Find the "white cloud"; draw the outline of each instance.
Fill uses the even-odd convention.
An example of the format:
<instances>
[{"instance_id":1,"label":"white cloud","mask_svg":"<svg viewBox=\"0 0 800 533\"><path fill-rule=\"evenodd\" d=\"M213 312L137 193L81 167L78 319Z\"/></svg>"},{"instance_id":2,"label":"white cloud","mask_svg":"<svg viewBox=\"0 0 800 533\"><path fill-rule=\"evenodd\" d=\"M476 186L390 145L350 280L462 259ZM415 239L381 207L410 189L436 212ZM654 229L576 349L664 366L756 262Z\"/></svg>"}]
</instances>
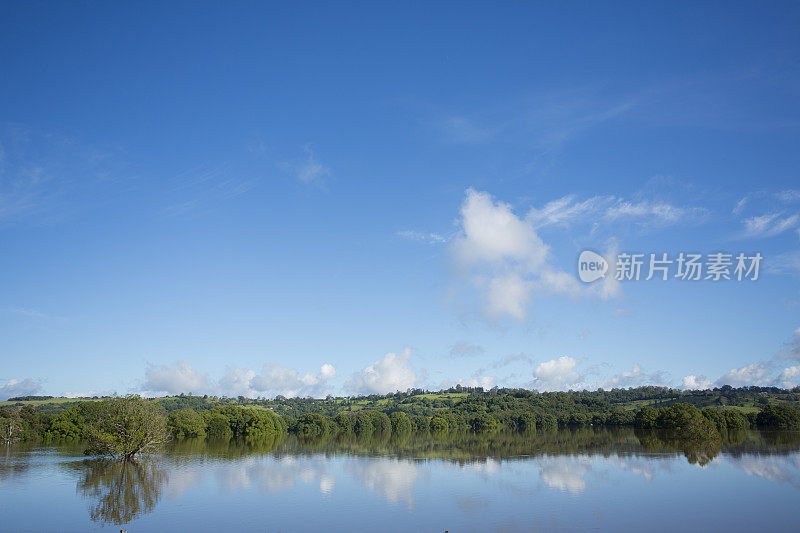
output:
<instances>
[{"instance_id":1,"label":"white cloud","mask_svg":"<svg viewBox=\"0 0 800 533\"><path fill-rule=\"evenodd\" d=\"M156 392L165 392L171 394L176 394L192 392L199 392L207 390L208 384L208 380L206 376L198 372L187 363L182 361L178 361L172 366L163 365L159 366L150 365L145 373L145 382L143 386L144 390Z\"/></svg>"},{"instance_id":2,"label":"white cloud","mask_svg":"<svg viewBox=\"0 0 800 533\"><path fill-rule=\"evenodd\" d=\"M540 471L540 477L543 482L550 487L565 492L569 492L573 494L579 494L587 490L588 484L585 478L589 471L589 463L586 457L576 456L565 456L546 456L538 460Z\"/></svg>"},{"instance_id":3,"label":"white cloud","mask_svg":"<svg viewBox=\"0 0 800 533\"><path fill-rule=\"evenodd\" d=\"M484 262L493 263L509 260L518 261L532 269L539 268L545 261L550 250L538 236L532 226L518 218L512 211L510 205L500 202L495 202L489 193L476 191L470 188L466 193L466 198L461 209L461 219L462 233L454 243L454 252L465 265Z\"/></svg>"},{"instance_id":4,"label":"white cloud","mask_svg":"<svg viewBox=\"0 0 800 533\"><path fill-rule=\"evenodd\" d=\"M685 207L677 206L661 200L642 200L632 201L608 195L597 195L582 201L576 201L574 194L549 202L540 208L532 208L529 212L527 218L537 229L552 225L568 226L577 222L610 223L618 221L635 220L641 225L660 227L701 220L708 215L708 209L699 207Z\"/></svg>"},{"instance_id":5,"label":"white cloud","mask_svg":"<svg viewBox=\"0 0 800 533\"><path fill-rule=\"evenodd\" d=\"M716 381L717 385L729 385L735 387L750 385L758 385L765 386L771 384L767 376L770 370L770 365L765 362L761 361L739 368L734 368L722 376Z\"/></svg>"},{"instance_id":6,"label":"white cloud","mask_svg":"<svg viewBox=\"0 0 800 533\"><path fill-rule=\"evenodd\" d=\"M328 381L336 376L336 371L333 365L327 363L322 365L316 374L308 373L301 375L299 371L276 364L267 363L262 369L261 373L257 373L253 370L241 368L234 368L229 370L220 381L219 388L221 393L230 396L258 397L262 396L271 397L282 395L288 397L322 397L329 391Z\"/></svg>"},{"instance_id":7,"label":"white cloud","mask_svg":"<svg viewBox=\"0 0 800 533\"><path fill-rule=\"evenodd\" d=\"M712 382L703 376L688 375L682 378L682 388L689 390L704 390L708 389L712 387Z\"/></svg>"},{"instance_id":8,"label":"white cloud","mask_svg":"<svg viewBox=\"0 0 800 533\"><path fill-rule=\"evenodd\" d=\"M566 226L578 222L592 222L594 228L601 223L636 221L639 226L659 227L700 219L709 213L705 208L680 207L661 201L641 200L633 202L610 196L594 196L579 202L573 196L566 196L550 202L539 208L532 208L524 219L516 215L510 205L496 200L488 193L469 188L466 193L458 221L460 229L451 246L451 251L455 264L478 291L484 302L484 314L493 320L508 316L520 320L526 317L529 306L536 296L551 294L575 297L593 295L607 300L622 295L622 284L610 274L602 280L590 285L582 285L573 274L555 267L551 261L550 247L537 232L541 228L555 225ZM610 239L608 257L613 257L617 248L616 240Z\"/></svg>"},{"instance_id":9,"label":"white cloud","mask_svg":"<svg viewBox=\"0 0 800 533\"><path fill-rule=\"evenodd\" d=\"M473 377L466 379L459 379L457 383L464 387L482 387L486 390L493 388L497 383L495 377L491 376L482 376L478 377Z\"/></svg>"},{"instance_id":10,"label":"white cloud","mask_svg":"<svg viewBox=\"0 0 800 533\"><path fill-rule=\"evenodd\" d=\"M233 368L228 370L224 376L220 379L218 388L221 394L228 396L243 396L252 398L258 396L258 392L250 386L252 380L257 376L253 370L240 368Z\"/></svg>"},{"instance_id":11,"label":"white cloud","mask_svg":"<svg viewBox=\"0 0 800 533\"><path fill-rule=\"evenodd\" d=\"M776 236L786 231L797 227L800 222L800 215L796 214L784 217L782 212L770 213L759 216L751 217L743 220L744 228L743 236L747 238L758 238Z\"/></svg>"},{"instance_id":12,"label":"white cloud","mask_svg":"<svg viewBox=\"0 0 800 533\"><path fill-rule=\"evenodd\" d=\"M215 383L211 383L205 375L198 372L185 362L180 361L171 366L150 366L147 370L142 390L151 395L162 393L175 394L192 392L197 393L211 393L234 397L238 396L253 397L283 395L288 397L307 396L322 397L328 391L328 380L335 378L336 373L335 368L329 364L323 364L317 374L307 373L302 375L296 370L273 364L265 364L261 373L245 368L231 368Z\"/></svg>"},{"instance_id":13,"label":"white cloud","mask_svg":"<svg viewBox=\"0 0 800 533\"><path fill-rule=\"evenodd\" d=\"M521 320L525 317L534 293L565 294L575 296L601 290L595 287L584 289L574 276L555 268L548 263L550 249L541 239L534 228L537 217L530 217L524 220L515 215L508 204L497 202L487 192L478 192L471 188L466 191L466 196L460 211L460 231L450 248L456 264L478 290L484 301L484 312L491 320L509 316Z\"/></svg>"},{"instance_id":14,"label":"white cloud","mask_svg":"<svg viewBox=\"0 0 800 533\"><path fill-rule=\"evenodd\" d=\"M630 386L641 384L646 377L643 372L641 367L637 364L634 364L632 370L623 372L614 376L603 383L602 388L606 389L609 388L624 388Z\"/></svg>"},{"instance_id":15,"label":"white cloud","mask_svg":"<svg viewBox=\"0 0 800 533\"><path fill-rule=\"evenodd\" d=\"M297 370L292 369L275 364L268 364L264 366L261 374L254 377L249 384L252 388L268 396L281 395L289 397L306 396L321 397L327 392L328 386L327 381L336 377L336 371L333 365L325 363L321 367L317 374L307 373L301 376Z\"/></svg>"},{"instance_id":16,"label":"white cloud","mask_svg":"<svg viewBox=\"0 0 800 533\"><path fill-rule=\"evenodd\" d=\"M64 397L69 398L90 398L96 396L100 397L105 396L110 396L115 394L114 392L106 391L105 392L101 391L90 390L88 391L69 391L64 393Z\"/></svg>"},{"instance_id":17,"label":"white cloud","mask_svg":"<svg viewBox=\"0 0 800 533\"><path fill-rule=\"evenodd\" d=\"M526 314L526 307L530 300L530 293L532 285L526 281L517 273L511 273L496 277L490 280L486 294L486 312L490 317L495 318L507 315L522 320Z\"/></svg>"},{"instance_id":18,"label":"white cloud","mask_svg":"<svg viewBox=\"0 0 800 533\"><path fill-rule=\"evenodd\" d=\"M408 360L411 355L411 350L407 347L401 354L388 353L382 358L357 373L345 384L345 388L354 393L377 394L384 394L389 392L404 391L415 386L419 379L414 369Z\"/></svg>"},{"instance_id":19,"label":"white cloud","mask_svg":"<svg viewBox=\"0 0 800 533\"><path fill-rule=\"evenodd\" d=\"M444 236L440 234L431 232L420 232L409 230L402 230L397 232L397 235L404 239L417 241L429 244L439 244L446 243L448 239Z\"/></svg>"},{"instance_id":20,"label":"white cloud","mask_svg":"<svg viewBox=\"0 0 800 533\"><path fill-rule=\"evenodd\" d=\"M575 202L575 195L569 195L549 202L539 209L531 208L526 218L533 223L534 227L539 228L551 225L560 225L567 226L577 221L581 221L596 215L601 208L613 202L614 198L609 196L595 196L581 202Z\"/></svg>"},{"instance_id":21,"label":"white cloud","mask_svg":"<svg viewBox=\"0 0 800 533\"><path fill-rule=\"evenodd\" d=\"M746 197L741 198L734 207L732 211L733 215L739 215L743 211L749 199Z\"/></svg>"},{"instance_id":22,"label":"white cloud","mask_svg":"<svg viewBox=\"0 0 800 533\"><path fill-rule=\"evenodd\" d=\"M689 213L686 209L674 206L666 203L643 201L634 203L626 201L622 201L606 210L606 217L613 220L628 217L632 218L645 217L655 221L667 224L675 223L684 219Z\"/></svg>"},{"instance_id":23,"label":"white cloud","mask_svg":"<svg viewBox=\"0 0 800 533\"><path fill-rule=\"evenodd\" d=\"M7 400L8 398L22 396L34 395L41 390L41 383L37 380L30 378L26 378L21 381L16 379L9 379L2 385L0 385L0 400Z\"/></svg>"},{"instance_id":24,"label":"white cloud","mask_svg":"<svg viewBox=\"0 0 800 533\"><path fill-rule=\"evenodd\" d=\"M800 366L796 365L785 368L778 377L776 381L784 388L791 388L798 385L798 379L800 379Z\"/></svg>"},{"instance_id":25,"label":"white cloud","mask_svg":"<svg viewBox=\"0 0 800 533\"><path fill-rule=\"evenodd\" d=\"M768 361L760 361L738 368L732 369L717 380L716 386L729 385L736 387L752 385L791 388L797 385L800 378L800 364L781 368L781 359L780 355Z\"/></svg>"},{"instance_id":26,"label":"white cloud","mask_svg":"<svg viewBox=\"0 0 800 533\"><path fill-rule=\"evenodd\" d=\"M534 371L533 387L542 390L555 390L573 388L578 388L580 385L581 377L576 368L578 364L578 360L568 356L561 356L561 357L544 362L538 365Z\"/></svg>"}]
</instances>

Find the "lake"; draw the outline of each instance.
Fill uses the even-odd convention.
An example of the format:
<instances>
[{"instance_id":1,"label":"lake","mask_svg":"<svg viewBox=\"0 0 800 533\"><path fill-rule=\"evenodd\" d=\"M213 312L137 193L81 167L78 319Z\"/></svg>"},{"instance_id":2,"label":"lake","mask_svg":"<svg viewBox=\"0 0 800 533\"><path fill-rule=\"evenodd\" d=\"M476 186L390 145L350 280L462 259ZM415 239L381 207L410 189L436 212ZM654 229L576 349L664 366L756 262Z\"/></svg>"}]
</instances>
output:
<instances>
[{"instance_id":1,"label":"lake","mask_svg":"<svg viewBox=\"0 0 800 533\"><path fill-rule=\"evenodd\" d=\"M623 531L714 530L797 530L800 495L800 434L750 431L730 437L724 444L708 447L678 443L651 432L584 428L530 436L506 435L487 437L471 435L358 440L341 438L318 442L301 442L293 438L267 443L175 441L159 456L130 465L84 457L80 446L20 446L0 449L0 530L5 531L173 531L528 531L577 530Z\"/></svg>"}]
</instances>

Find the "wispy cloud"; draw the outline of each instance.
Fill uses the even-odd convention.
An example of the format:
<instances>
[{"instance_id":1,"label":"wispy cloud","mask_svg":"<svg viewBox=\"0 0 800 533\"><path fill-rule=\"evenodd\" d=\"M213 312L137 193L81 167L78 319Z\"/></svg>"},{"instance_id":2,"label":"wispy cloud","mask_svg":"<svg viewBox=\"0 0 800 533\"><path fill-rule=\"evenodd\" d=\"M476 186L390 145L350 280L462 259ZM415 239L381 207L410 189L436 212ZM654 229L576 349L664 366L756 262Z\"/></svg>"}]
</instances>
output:
<instances>
[{"instance_id":1,"label":"wispy cloud","mask_svg":"<svg viewBox=\"0 0 800 533\"><path fill-rule=\"evenodd\" d=\"M230 163L206 164L198 165L178 174L168 182L168 187L164 194L172 203L162 210L162 214L177 216L192 212L209 210L221 204L246 194L255 188L260 181L256 178L239 176Z\"/></svg>"},{"instance_id":2,"label":"wispy cloud","mask_svg":"<svg viewBox=\"0 0 800 533\"><path fill-rule=\"evenodd\" d=\"M448 354L452 357L472 357L484 353L485 349L479 345L469 343L465 341L459 341L452 346Z\"/></svg>"},{"instance_id":3,"label":"wispy cloud","mask_svg":"<svg viewBox=\"0 0 800 533\"><path fill-rule=\"evenodd\" d=\"M748 202L748 197L742 197L736 204L732 210L733 215L740 215L745 208Z\"/></svg>"},{"instance_id":4,"label":"wispy cloud","mask_svg":"<svg viewBox=\"0 0 800 533\"><path fill-rule=\"evenodd\" d=\"M292 162L282 164L283 168L292 173L296 179L306 185L324 188L327 180L332 174L330 169L319 162L317 159L311 144L306 144L303 148L304 156Z\"/></svg>"},{"instance_id":5,"label":"wispy cloud","mask_svg":"<svg viewBox=\"0 0 800 533\"><path fill-rule=\"evenodd\" d=\"M478 124L472 119L461 116L451 116L443 119L438 123L443 132L446 139L454 143L463 144L474 144L486 142L494 138L502 132L502 127L498 126L490 127L485 127Z\"/></svg>"},{"instance_id":6,"label":"wispy cloud","mask_svg":"<svg viewBox=\"0 0 800 533\"><path fill-rule=\"evenodd\" d=\"M598 86L562 91L542 92L522 98L513 98L494 105L483 106L480 112L444 112L433 124L441 132L444 142L469 145L495 143L519 143L522 139L529 149L532 143L538 153L548 153L556 151L568 142L591 128L624 115L637 105L638 98L608 98Z\"/></svg>"},{"instance_id":7,"label":"wispy cloud","mask_svg":"<svg viewBox=\"0 0 800 533\"><path fill-rule=\"evenodd\" d=\"M44 133L22 125L2 124L0 128L0 223L8 224L24 221L40 224L56 222L81 209L102 204L122 195L133 187L136 178L118 148L111 146L99 146L70 137L53 133Z\"/></svg>"},{"instance_id":8,"label":"wispy cloud","mask_svg":"<svg viewBox=\"0 0 800 533\"><path fill-rule=\"evenodd\" d=\"M748 238L763 238L776 236L789 230L796 228L800 225L800 215L796 214L786 216L781 212L776 212L748 218L743 220L744 228L743 237Z\"/></svg>"},{"instance_id":9,"label":"wispy cloud","mask_svg":"<svg viewBox=\"0 0 800 533\"><path fill-rule=\"evenodd\" d=\"M789 203L800 202L800 190L784 190L776 193L776 198L785 203Z\"/></svg>"},{"instance_id":10,"label":"wispy cloud","mask_svg":"<svg viewBox=\"0 0 800 533\"><path fill-rule=\"evenodd\" d=\"M652 229L682 224L696 224L705 220L711 214L707 208L696 206L681 206L662 200L641 199L631 200L609 195L596 195L583 200L578 200L575 195L568 195L549 202L539 208L531 208L526 218L537 228L552 226L561 226L568 227L575 224L590 222L596 226L602 224L610 225L619 222L634 222L641 227Z\"/></svg>"},{"instance_id":11,"label":"wispy cloud","mask_svg":"<svg viewBox=\"0 0 800 533\"><path fill-rule=\"evenodd\" d=\"M52 320L65 320L65 317L50 315L34 309L24 308L6 308L1 311L10 314L33 319Z\"/></svg>"},{"instance_id":12,"label":"wispy cloud","mask_svg":"<svg viewBox=\"0 0 800 533\"><path fill-rule=\"evenodd\" d=\"M442 244L448 241L447 237L438 233L430 232L422 232L410 230L402 230L397 232L398 236L404 239L431 244Z\"/></svg>"}]
</instances>

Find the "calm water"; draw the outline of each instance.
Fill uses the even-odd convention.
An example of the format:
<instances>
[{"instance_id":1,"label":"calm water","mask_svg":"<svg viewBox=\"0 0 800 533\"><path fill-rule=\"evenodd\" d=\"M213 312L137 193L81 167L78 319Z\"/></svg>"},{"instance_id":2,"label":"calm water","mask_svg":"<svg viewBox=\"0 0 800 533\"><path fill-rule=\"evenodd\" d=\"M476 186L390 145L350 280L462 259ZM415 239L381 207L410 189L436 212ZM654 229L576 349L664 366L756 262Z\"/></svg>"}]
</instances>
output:
<instances>
[{"instance_id":1,"label":"calm water","mask_svg":"<svg viewBox=\"0 0 800 533\"><path fill-rule=\"evenodd\" d=\"M457 531L642 530L797 530L800 517L800 435L746 432L717 448L685 446L651 434L589 429L526 437L500 435L490 438L467 437L303 443L292 440L262 444L175 442L163 456L133 466L82 457L81 448L65 446L0 448L0 531L84 531L97 529L139 531Z\"/></svg>"}]
</instances>

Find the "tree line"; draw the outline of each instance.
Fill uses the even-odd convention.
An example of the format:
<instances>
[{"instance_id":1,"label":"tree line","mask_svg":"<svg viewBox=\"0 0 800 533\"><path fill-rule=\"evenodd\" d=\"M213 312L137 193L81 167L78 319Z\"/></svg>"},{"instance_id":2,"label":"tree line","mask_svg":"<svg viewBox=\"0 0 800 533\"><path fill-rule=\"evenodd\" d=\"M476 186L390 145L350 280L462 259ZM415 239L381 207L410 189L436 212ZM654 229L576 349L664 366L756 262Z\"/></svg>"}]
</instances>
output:
<instances>
[{"instance_id":1,"label":"tree line","mask_svg":"<svg viewBox=\"0 0 800 533\"><path fill-rule=\"evenodd\" d=\"M55 415L31 406L0 408L0 442L43 440L87 442L87 453L131 458L157 450L166 440L199 437L230 439L270 440L292 432L304 440L339 435L371 436L458 432L481 434L504 431L522 433L548 431L567 426L632 426L644 430L666 430L683 440L718 441L725 433L755 427L767 427L792 430L800 429L800 410L789 404L768 402L758 411L745 414L734 408L717 405L700 408L691 403L653 401L638 408L625 408L609 400L604 391L588 392L539 393L522 389L508 390L503 393L457 390L453 393L415 395L399 393L370 399L359 398L314 400L308 399L275 399L267 407L257 401L217 402L207 397L185 396L157 399L147 399L131 396L73 403ZM617 397L636 398L652 393L653 387L608 392Z\"/></svg>"}]
</instances>

